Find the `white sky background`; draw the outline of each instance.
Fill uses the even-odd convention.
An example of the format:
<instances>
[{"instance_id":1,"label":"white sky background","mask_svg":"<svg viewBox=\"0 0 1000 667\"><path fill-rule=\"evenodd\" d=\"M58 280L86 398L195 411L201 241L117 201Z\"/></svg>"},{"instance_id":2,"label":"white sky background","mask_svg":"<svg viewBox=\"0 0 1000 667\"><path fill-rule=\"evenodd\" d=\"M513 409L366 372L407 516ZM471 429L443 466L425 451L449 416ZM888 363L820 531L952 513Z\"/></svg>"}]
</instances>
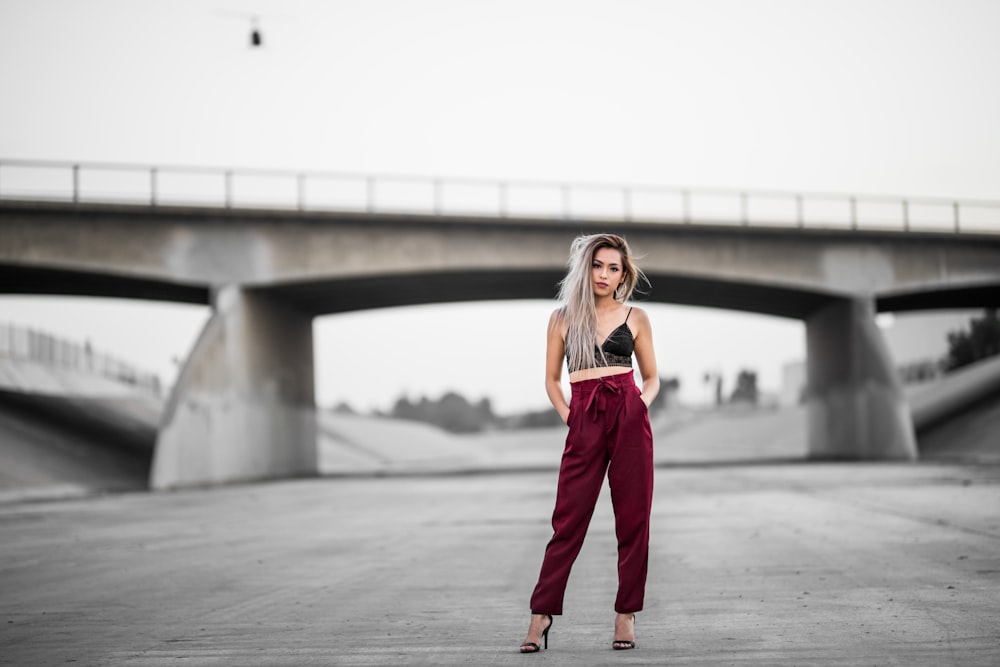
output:
<instances>
[{"instance_id":1,"label":"white sky background","mask_svg":"<svg viewBox=\"0 0 1000 667\"><path fill-rule=\"evenodd\" d=\"M871 193L1000 199L1000 6L996 1L639 1L595 2L445 0L274 2L0 0L0 157L338 171ZM544 406L542 379L544 327L551 304L516 302L426 307L321 318L316 327L318 400L323 404L347 398L358 407L387 406L403 391L434 396L451 387L474 397L490 395L498 411ZM777 388L781 363L804 356L804 334L800 323L718 311L651 305L662 375L680 375L691 399L702 397L701 372L717 368L731 379L743 365L761 371L763 385ZM185 355L205 316L204 308L4 296L0 301L0 322L31 324L93 344L152 370L169 373L171 357ZM258 15L265 48L249 49L250 14ZM350 394L341 393L340 378L350 378ZM455 362L426 364L443 353Z\"/></svg>"}]
</instances>

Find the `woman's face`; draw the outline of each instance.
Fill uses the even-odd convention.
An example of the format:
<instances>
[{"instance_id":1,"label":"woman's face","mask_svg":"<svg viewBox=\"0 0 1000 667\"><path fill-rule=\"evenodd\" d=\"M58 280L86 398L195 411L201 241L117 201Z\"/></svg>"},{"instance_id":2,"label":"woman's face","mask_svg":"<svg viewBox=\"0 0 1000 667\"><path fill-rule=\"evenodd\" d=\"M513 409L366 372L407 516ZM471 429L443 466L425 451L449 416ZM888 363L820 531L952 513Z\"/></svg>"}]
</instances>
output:
<instances>
[{"instance_id":1,"label":"woman's face","mask_svg":"<svg viewBox=\"0 0 1000 667\"><path fill-rule=\"evenodd\" d=\"M613 248L602 247L595 252L592 265L592 285L595 297L613 296L624 276L621 252Z\"/></svg>"}]
</instances>

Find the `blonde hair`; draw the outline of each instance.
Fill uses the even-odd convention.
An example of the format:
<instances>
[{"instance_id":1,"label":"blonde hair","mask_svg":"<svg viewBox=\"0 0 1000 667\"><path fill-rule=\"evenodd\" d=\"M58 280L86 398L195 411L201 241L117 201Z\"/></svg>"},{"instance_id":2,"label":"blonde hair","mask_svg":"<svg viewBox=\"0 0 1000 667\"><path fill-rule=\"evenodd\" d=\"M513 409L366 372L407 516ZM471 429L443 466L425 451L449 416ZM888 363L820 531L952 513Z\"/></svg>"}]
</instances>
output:
<instances>
[{"instance_id":1,"label":"blonde hair","mask_svg":"<svg viewBox=\"0 0 1000 667\"><path fill-rule=\"evenodd\" d=\"M602 362L606 362L603 350L596 345L597 333L597 315L591 276L591 269L596 252L604 247L619 251L622 259L623 277L613 298L623 303L631 298L640 280L647 282L644 275L634 262L629 245L623 237L612 234L595 234L576 237L572 243L569 256L567 274L560 283L558 299L562 303L561 314L567 323L567 330L565 342L569 372L591 367L596 363L595 346Z\"/></svg>"}]
</instances>

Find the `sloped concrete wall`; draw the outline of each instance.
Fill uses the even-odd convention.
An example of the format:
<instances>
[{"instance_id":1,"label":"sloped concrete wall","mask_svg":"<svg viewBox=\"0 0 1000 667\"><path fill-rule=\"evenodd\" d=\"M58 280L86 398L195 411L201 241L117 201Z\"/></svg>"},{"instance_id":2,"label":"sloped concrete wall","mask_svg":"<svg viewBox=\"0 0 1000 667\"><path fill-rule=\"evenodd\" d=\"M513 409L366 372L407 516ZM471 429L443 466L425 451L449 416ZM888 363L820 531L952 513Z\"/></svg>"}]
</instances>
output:
<instances>
[{"instance_id":1,"label":"sloped concrete wall","mask_svg":"<svg viewBox=\"0 0 1000 667\"><path fill-rule=\"evenodd\" d=\"M930 427L993 395L1000 393L1000 355L976 363L948 374L938 382L920 391L915 392L910 401L914 424L917 431ZM996 440L1000 443L1000 432Z\"/></svg>"}]
</instances>

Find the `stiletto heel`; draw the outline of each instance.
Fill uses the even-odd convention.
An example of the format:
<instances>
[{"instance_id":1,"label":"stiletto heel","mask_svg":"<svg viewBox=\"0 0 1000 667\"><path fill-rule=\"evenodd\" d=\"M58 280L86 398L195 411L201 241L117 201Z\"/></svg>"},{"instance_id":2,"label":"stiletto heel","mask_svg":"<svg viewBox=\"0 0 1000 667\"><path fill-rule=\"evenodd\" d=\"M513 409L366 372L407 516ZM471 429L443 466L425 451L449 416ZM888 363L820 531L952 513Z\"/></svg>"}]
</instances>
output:
<instances>
[{"instance_id":1,"label":"stiletto heel","mask_svg":"<svg viewBox=\"0 0 1000 667\"><path fill-rule=\"evenodd\" d=\"M532 653L538 653L541 649L538 644L531 642L526 642L520 646L520 652L525 654ZM548 614L545 616L550 620L548 624L542 632L541 637L543 641L543 646L547 651L548 645L548 635L553 623L553 619L552 615Z\"/></svg>"},{"instance_id":2,"label":"stiletto heel","mask_svg":"<svg viewBox=\"0 0 1000 667\"><path fill-rule=\"evenodd\" d=\"M629 640L622 640L614 639L611 647L615 650L626 650L635 649L636 645L635 641ZM633 627L634 629L635 618L635 614L632 614Z\"/></svg>"}]
</instances>

